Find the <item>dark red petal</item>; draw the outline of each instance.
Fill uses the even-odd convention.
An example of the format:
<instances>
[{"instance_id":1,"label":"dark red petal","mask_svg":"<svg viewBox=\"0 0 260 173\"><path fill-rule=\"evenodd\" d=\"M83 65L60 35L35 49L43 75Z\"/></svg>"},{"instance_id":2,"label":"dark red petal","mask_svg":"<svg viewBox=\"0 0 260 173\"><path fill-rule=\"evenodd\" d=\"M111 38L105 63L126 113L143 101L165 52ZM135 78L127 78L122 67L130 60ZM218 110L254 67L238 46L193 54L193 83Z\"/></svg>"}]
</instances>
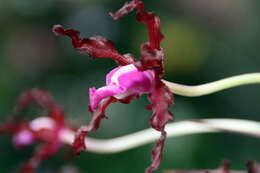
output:
<instances>
[{"instance_id":1,"label":"dark red petal","mask_svg":"<svg viewBox=\"0 0 260 173\"><path fill-rule=\"evenodd\" d=\"M157 83L155 91L148 96L149 100L152 103L147 108L153 111L153 114L150 120L151 127L159 131L161 131L161 137L157 142L155 147L152 152L152 163L150 167L145 172L149 173L157 169L160 166L164 142L166 138L165 126L167 122L172 120L173 119L173 115L171 113L168 109L169 106L174 105L174 98L172 93L171 93L166 85L160 81L158 82L157 80Z\"/></svg>"},{"instance_id":2,"label":"dark red petal","mask_svg":"<svg viewBox=\"0 0 260 173\"><path fill-rule=\"evenodd\" d=\"M69 36L72 40L72 43L75 49L77 49L82 53L86 53L93 58L109 58L114 60L120 65L127 65L132 63L132 60L131 62L127 56L127 58L124 56L118 53L113 44L112 41L111 41L99 36L98 37L82 38L79 37L80 33L79 31L72 29L66 29L66 30L60 25L55 25L53 28L53 32L57 35L65 35Z\"/></svg>"},{"instance_id":3,"label":"dark red petal","mask_svg":"<svg viewBox=\"0 0 260 173\"><path fill-rule=\"evenodd\" d=\"M118 19L129 13L135 9L136 7L137 11L137 12L136 16L138 21L144 23L148 29L149 41L141 46L141 53L142 55L141 64L136 64L136 65L140 70L144 70L156 68L158 70L159 67L159 73L161 77L163 74L163 55L164 55L163 51L160 47L160 43L164 36L162 34L160 30L161 26L159 17L158 17L154 15L156 14L147 12L144 10L144 6L142 2L137 0L133 0L125 3L123 7L114 13L110 13L110 14L114 19Z\"/></svg>"},{"instance_id":4,"label":"dark red petal","mask_svg":"<svg viewBox=\"0 0 260 173\"><path fill-rule=\"evenodd\" d=\"M159 81L161 79L164 73L164 62L163 64L164 56L164 52L162 48L160 50L154 49L151 48L149 44L150 43L145 43L141 45L141 55L142 59L141 60L141 64L135 64L139 70L143 71L146 70L150 69L154 69L156 73L156 76L159 77Z\"/></svg>"},{"instance_id":5,"label":"dark red petal","mask_svg":"<svg viewBox=\"0 0 260 173\"><path fill-rule=\"evenodd\" d=\"M155 129L159 131L165 130L164 129L164 127L167 122L173 119L173 116L168 109L169 106L173 106L174 104L174 99L173 95L168 88L164 83L160 81L157 85L155 90L153 93L149 94L149 100L151 103L153 114L150 120L151 126Z\"/></svg>"},{"instance_id":6,"label":"dark red petal","mask_svg":"<svg viewBox=\"0 0 260 173\"><path fill-rule=\"evenodd\" d=\"M135 9L138 3L138 1L137 0L133 0L129 2L125 2L125 3L122 8L117 11L113 13L111 12L109 13L114 20L120 19L121 18Z\"/></svg>"},{"instance_id":7,"label":"dark red petal","mask_svg":"<svg viewBox=\"0 0 260 173\"><path fill-rule=\"evenodd\" d=\"M104 118L108 118L105 115L105 111L106 109L110 104L118 101L125 104L129 104L132 100L139 97L139 95L137 94L133 94L123 99L117 99L114 97L109 97L102 100L99 104L97 109L96 110L92 110L89 105L89 109L91 113L92 111L92 118L90 123L88 124L90 125L80 127L77 132L73 144L76 154L78 154L82 151L86 149L85 141L85 137L88 132L96 131L99 127L102 119Z\"/></svg>"},{"instance_id":8,"label":"dark red petal","mask_svg":"<svg viewBox=\"0 0 260 173\"><path fill-rule=\"evenodd\" d=\"M156 145L153 150L152 153L152 164L146 169L146 173L150 173L158 169L160 165L162 156L163 149L165 140L166 140L166 132L164 131L161 132L161 137L156 141Z\"/></svg>"},{"instance_id":9,"label":"dark red petal","mask_svg":"<svg viewBox=\"0 0 260 173\"><path fill-rule=\"evenodd\" d=\"M156 49L160 50L160 43L161 41L164 37L160 30L161 24L160 26L160 21L159 17L155 16L155 14L153 13L148 13L142 8L138 7L137 18L138 21L141 22L145 23L147 27L149 36L149 42L152 49Z\"/></svg>"},{"instance_id":10,"label":"dark red petal","mask_svg":"<svg viewBox=\"0 0 260 173\"><path fill-rule=\"evenodd\" d=\"M76 156L77 155L79 155L82 150L83 152L86 148L85 141L85 137L89 131L88 132L87 126L82 126L77 130L73 144L73 147L75 151Z\"/></svg>"},{"instance_id":11,"label":"dark red petal","mask_svg":"<svg viewBox=\"0 0 260 173\"><path fill-rule=\"evenodd\" d=\"M138 21L143 23L146 24L148 30L149 38L149 42L152 49L160 49L160 42L163 38L164 37L160 31L160 26L161 28L159 16L158 17L154 15L156 14L147 12L144 10L144 6L142 2L141 1L133 0L129 2L126 2L123 7L114 13L110 13L111 16L116 20L120 18L134 10L136 7L137 9L137 14L136 16Z\"/></svg>"},{"instance_id":12,"label":"dark red petal","mask_svg":"<svg viewBox=\"0 0 260 173\"><path fill-rule=\"evenodd\" d=\"M85 141L85 135L89 132L96 131L99 127L102 119L105 118L106 118L105 113L106 108L110 105L109 104L113 103L117 101L117 99L113 97L109 97L101 101L98 107L95 111L91 110L92 114L92 118L90 123L88 124L90 125L80 127L77 132L75 138L74 143L73 141L73 146L75 150L76 154L78 154L83 150L86 148Z\"/></svg>"}]
</instances>

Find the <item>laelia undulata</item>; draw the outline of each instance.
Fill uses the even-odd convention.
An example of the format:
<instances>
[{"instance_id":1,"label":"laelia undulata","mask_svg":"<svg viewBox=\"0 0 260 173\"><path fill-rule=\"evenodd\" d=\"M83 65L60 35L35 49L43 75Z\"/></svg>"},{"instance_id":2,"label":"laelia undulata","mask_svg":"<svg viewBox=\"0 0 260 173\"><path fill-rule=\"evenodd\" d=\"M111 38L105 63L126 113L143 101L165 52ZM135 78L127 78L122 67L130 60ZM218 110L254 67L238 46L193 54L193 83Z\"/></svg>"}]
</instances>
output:
<instances>
[{"instance_id":1,"label":"laelia undulata","mask_svg":"<svg viewBox=\"0 0 260 173\"><path fill-rule=\"evenodd\" d=\"M63 111L54 101L51 95L46 91L41 89L33 88L23 93L18 100L13 112L9 117L8 121L0 124L0 134L13 134L13 143L15 147L19 149L37 142L41 142L41 145L38 146L30 159L25 163L23 165L19 172L20 173L34 173L41 162L46 159L54 155L58 151L62 144L60 136L61 132L69 127L65 124L64 119L64 115ZM27 107L34 102L40 105L40 106L48 111L48 116L40 117L30 121L23 119L21 116L23 109Z\"/></svg>"},{"instance_id":2,"label":"laelia undulata","mask_svg":"<svg viewBox=\"0 0 260 173\"><path fill-rule=\"evenodd\" d=\"M112 96L119 100L121 100L134 96L139 97L141 94L146 93L151 93L153 89L154 90L155 85L154 70L140 71L132 64L124 66L120 66L116 68L109 73L106 78L106 86L102 87L97 90L94 88L90 88L89 91L90 103L90 107L91 111L95 111L102 100L108 97Z\"/></svg>"},{"instance_id":3,"label":"laelia undulata","mask_svg":"<svg viewBox=\"0 0 260 173\"><path fill-rule=\"evenodd\" d=\"M164 73L163 58L164 60L164 52L160 45L163 36L160 31L160 19L153 13L146 12L143 4L141 1L133 0L129 2L126 2L123 7L114 13L109 14L116 20L122 17L136 9L137 13L136 15L137 21L145 24L148 30L149 41L141 45L141 59L138 61L130 54L121 55L116 49L112 42L100 36L96 37L84 38L80 38L80 32L74 29L65 29L60 25L55 25L53 28L53 32L57 35L68 35L72 40L73 47L82 53L86 53L93 58L109 58L114 60L119 66L113 70L107 75L106 82L106 86L102 87L98 89L92 88L89 89L90 102L89 109L93 116L91 122L87 125L82 127L77 131L73 146L78 153L85 148L85 135L89 132L97 130L99 127L101 119L105 118L105 111L109 104L119 101L126 104L143 94L147 94L151 104L145 107L153 112L150 123L153 128L161 132L161 137L157 141L156 145L152 152L152 165L145 170L148 173L155 171L160 166L164 142L166 138L165 125L167 122L173 119L173 115L169 112L168 107L174 105L174 99L173 95L165 84L161 80Z\"/></svg>"}]
</instances>

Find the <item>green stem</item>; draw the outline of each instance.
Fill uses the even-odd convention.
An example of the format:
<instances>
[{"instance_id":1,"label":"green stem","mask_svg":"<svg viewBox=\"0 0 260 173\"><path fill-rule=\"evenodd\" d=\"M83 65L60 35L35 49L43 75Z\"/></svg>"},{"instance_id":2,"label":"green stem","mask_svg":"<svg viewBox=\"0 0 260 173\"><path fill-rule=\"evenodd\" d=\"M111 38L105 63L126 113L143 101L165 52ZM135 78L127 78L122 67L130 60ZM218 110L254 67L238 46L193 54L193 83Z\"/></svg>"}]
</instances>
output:
<instances>
[{"instance_id":1,"label":"green stem","mask_svg":"<svg viewBox=\"0 0 260 173\"><path fill-rule=\"evenodd\" d=\"M193 86L189 86L175 83L166 81L164 79L163 81L169 88L173 93L178 95L190 97L194 97L206 95L220 91L226 89L238 86L251 84L255 84L259 83L260 85L260 73L250 73L248 74L244 74L231 77L208 83L200 85Z\"/></svg>"}]
</instances>

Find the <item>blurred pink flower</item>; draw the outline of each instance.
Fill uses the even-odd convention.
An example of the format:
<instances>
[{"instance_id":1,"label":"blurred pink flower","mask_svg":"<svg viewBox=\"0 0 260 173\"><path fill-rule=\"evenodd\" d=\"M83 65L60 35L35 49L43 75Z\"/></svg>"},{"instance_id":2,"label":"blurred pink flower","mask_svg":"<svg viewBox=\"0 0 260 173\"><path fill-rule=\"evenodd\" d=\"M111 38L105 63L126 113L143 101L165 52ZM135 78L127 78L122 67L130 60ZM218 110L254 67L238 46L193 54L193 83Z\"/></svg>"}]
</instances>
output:
<instances>
[{"instance_id":1,"label":"blurred pink flower","mask_svg":"<svg viewBox=\"0 0 260 173\"><path fill-rule=\"evenodd\" d=\"M33 88L23 93L18 100L13 112L9 118L7 122L0 124L0 134L9 133L13 135L13 143L15 147L19 149L37 142L41 142L41 145L37 147L31 158L24 164L19 173L34 173L42 161L56 154L62 145L60 135L62 131L68 129L69 127L64 120L64 115L63 111L54 101L51 95L46 91L41 89ZM40 117L35 119L31 121L24 120L20 117L24 108L28 107L28 106L34 102L38 103L42 108L47 109L49 115L45 117Z\"/></svg>"}]
</instances>

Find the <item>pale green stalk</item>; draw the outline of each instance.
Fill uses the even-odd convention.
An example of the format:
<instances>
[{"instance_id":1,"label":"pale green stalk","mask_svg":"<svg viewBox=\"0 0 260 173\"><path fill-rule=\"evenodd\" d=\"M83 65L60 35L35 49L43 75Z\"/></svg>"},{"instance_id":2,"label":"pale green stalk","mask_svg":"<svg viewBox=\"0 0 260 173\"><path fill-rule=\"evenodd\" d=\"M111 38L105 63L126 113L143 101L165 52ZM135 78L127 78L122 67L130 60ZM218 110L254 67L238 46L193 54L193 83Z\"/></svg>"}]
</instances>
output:
<instances>
[{"instance_id":1,"label":"pale green stalk","mask_svg":"<svg viewBox=\"0 0 260 173\"><path fill-rule=\"evenodd\" d=\"M231 77L222 79L217 81L204 84L200 85L191 86L174 83L163 80L163 81L169 88L171 92L178 95L190 97L194 97L206 95L220 91L226 89L238 86L251 84L255 84L259 83L260 85L260 73L250 73L248 74L244 74Z\"/></svg>"},{"instance_id":2,"label":"pale green stalk","mask_svg":"<svg viewBox=\"0 0 260 173\"><path fill-rule=\"evenodd\" d=\"M178 122L169 123L166 127L167 134L168 138L188 135L206 133L210 133L227 132L234 133L243 134L260 138L260 122L248 120L234 119L203 119L201 120L190 120ZM97 153L115 153L124 151L150 143L156 140L160 137L160 132L156 131L150 128L145 130L144 130L127 135L115 138L107 139L96 139L88 137L85 138L86 147L86 151ZM61 140L66 144L72 145L75 136L75 132L67 129L63 131L60 135Z\"/></svg>"}]
</instances>

